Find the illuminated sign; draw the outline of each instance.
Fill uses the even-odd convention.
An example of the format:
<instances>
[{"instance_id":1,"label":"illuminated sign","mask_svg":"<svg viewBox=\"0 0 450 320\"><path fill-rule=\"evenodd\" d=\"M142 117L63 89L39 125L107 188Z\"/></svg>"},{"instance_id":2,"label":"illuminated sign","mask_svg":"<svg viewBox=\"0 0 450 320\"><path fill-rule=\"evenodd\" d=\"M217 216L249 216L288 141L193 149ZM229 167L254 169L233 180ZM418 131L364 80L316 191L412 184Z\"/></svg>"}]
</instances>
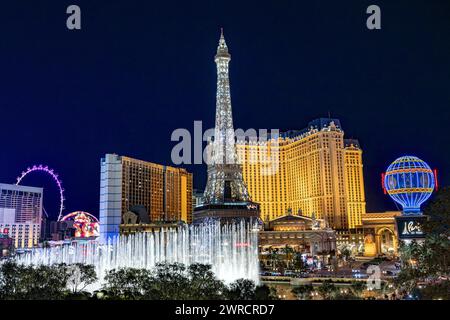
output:
<instances>
[{"instance_id":1,"label":"illuminated sign","mask_svg":"<svg viewBox=\"0 0 450 320\"><path fill-rule=\"evenodd\" d=\"M9 236L9 228L4 228L0 229L0 238L8 238Z\"/></svg>"},{"instance_id":2,"label":"illuminated sign","mask_svg":"<svg viewBox=\"0 0 450 320\"><path fill-rule=\"evenodd\" d=\"M397 225L397 229L400 240L409 239L420 239L425 237L425 234L423 230L423 224L427 217L425 216L400 216L396 217Z\"/></svg>"},{"instance_id":3,"label":"illuminated sign","mask_svg":"<svg viewBox=\"0 0 450 320\"><path fill-rule=\"evenodd\" d=\"M251 245L247 242L239 242L235 244L235 247L248 247Z\"/></svg>"}]
</instances>

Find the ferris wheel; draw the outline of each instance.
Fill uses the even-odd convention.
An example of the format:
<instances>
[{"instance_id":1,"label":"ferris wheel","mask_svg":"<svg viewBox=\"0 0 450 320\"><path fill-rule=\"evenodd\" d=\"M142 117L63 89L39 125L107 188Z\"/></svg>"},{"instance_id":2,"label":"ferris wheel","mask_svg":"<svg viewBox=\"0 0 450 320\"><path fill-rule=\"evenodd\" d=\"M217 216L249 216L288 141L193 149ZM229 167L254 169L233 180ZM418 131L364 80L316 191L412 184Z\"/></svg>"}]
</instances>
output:
<instances>
[{"instance_id":1,"label":"ferris wheel","mask_svg":"<svg viewBox=\"0 0 450 320\"><path fill-rule=\"evenodd\" d=\"M48 174L52 177L56 184L59 190L60 199L60 203L58 217L58 222L63 217L64 203L65 199L64 194L64 189L62 186L62 182L54 171L54 170L49 168L48 166L39 165L35 165L31 167L28 167L26 171L23 171L19 177L17 177L17 180L16 185L19 185L23 178L29 174L38 171L43 172Z\"/></svg>"}]
</instances>

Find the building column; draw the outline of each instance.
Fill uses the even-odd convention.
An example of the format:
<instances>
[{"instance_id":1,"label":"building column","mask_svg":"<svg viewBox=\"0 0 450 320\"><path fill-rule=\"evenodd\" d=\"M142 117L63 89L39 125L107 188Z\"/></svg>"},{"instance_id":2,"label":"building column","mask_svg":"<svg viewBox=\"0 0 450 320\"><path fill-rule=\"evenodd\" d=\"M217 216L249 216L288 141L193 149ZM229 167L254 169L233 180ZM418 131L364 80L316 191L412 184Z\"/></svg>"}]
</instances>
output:
<instances>
[{"instance_id":1,"label":"building column","mask_svg":"<svg viewBox=\"0 0 450 320\"><path fill-rule=\"evenodd\" d=\"M375 234L376 251L376 255L382 254L381 253L381 237L378 231Z\"/></svg>"}]
</instances>

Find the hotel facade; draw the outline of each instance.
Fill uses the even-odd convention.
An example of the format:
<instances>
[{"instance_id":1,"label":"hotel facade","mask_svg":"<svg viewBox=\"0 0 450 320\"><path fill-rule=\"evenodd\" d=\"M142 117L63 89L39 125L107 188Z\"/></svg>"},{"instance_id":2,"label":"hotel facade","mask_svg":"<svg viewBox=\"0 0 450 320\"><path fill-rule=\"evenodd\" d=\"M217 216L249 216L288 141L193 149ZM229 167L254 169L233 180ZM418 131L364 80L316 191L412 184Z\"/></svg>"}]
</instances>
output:
<instances>
[{"instance_id":1,"label":"hotel facade","mask_svg":"<svg viewBox=\"0 0 450 320\"><path fill-rule=\"evenodd\" d=\"M142 215L143 209L148 216L148 221L152 223L182 221L190 224L192 220L192 174L181 168L170 167L114 154L107 154L101 160L100 203L100 236L102 241L119 234L119 227L123 222L123 216L130 211L138 212Z\"/></svg>"},{"instance_id":2,"label":"hotel facade","mask_svg":"<svg viewBox=\"0 0 450 320\"><path fill-rule=\"evenodd\" d=\"M40 238L42 218L43 208L42 204L43 196L43 189L34 187L6 184L0 184L0 228L4 234L11 238L14 248L31 248L37 246Z\"/></svg>"},{"instance_id":3,"label":"hotel facade","mask_svg":"<svg viewBox=\"0 0 450 320\"><path fill-rule=\"evenodd\" d=\"M362 225L362 217L365 213L366 207L363 176L362 151L357 140L344 139L344 133L338 119L321 118L310 122L305 130L297 131L290 131L280 134L279 137L260 142L238 140L237 147L238 156L242 166L244 180L253 201L260 203L261 217L265 223L284 215L290 210L295 214L312 217L313 213L319 219L323 219L332 229L351 229Z\"/></svg>"}]
</instances>

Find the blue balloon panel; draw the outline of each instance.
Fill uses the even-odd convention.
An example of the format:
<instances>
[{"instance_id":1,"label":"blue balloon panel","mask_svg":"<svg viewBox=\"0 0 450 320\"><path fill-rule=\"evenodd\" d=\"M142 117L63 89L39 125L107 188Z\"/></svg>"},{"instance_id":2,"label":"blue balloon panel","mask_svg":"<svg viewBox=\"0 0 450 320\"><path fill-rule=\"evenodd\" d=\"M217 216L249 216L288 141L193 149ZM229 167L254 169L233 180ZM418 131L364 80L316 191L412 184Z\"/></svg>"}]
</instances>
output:
<instances>
[{"instance_id":1,"label":"blue balloon panel","mask_svg":"<svg viewBox=\"0 0 450 320\"><path fill-rule=\"evenodd\" d=\"M420 207L431 195L434 189L435 182L433 172L427 163L420 159L414 156L404 156L395 160L387 169L384 179L384 187L391 198L402 206L404 214L420 214L421 212Z\"/></svg>"}]
</instances>

